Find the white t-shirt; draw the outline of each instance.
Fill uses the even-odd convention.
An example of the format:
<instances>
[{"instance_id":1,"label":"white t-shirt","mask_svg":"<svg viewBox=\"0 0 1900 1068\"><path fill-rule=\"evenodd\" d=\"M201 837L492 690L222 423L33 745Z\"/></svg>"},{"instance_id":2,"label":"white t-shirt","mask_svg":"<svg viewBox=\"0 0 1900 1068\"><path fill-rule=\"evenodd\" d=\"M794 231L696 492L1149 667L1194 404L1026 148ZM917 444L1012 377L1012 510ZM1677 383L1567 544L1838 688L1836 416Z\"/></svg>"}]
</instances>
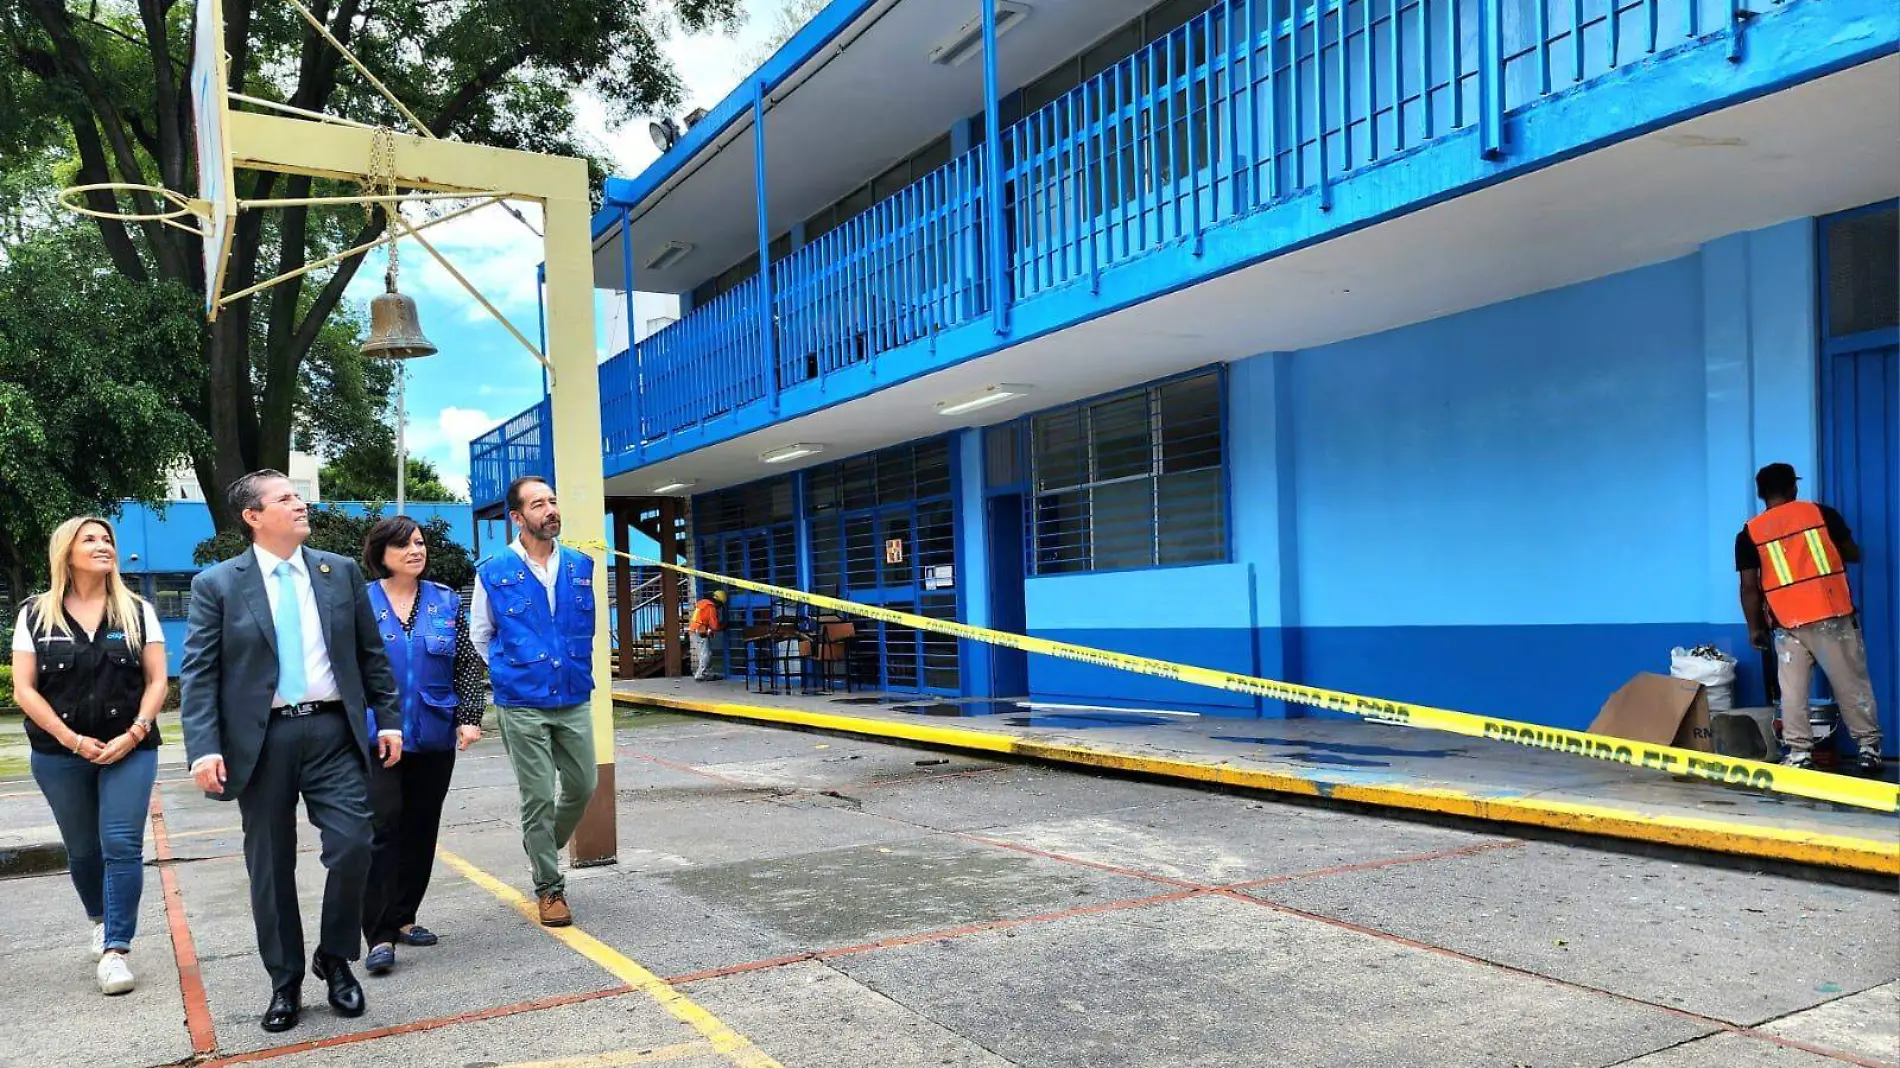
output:
<instances>
[{"instance_id":1,"label":"white t-shirt","mask_svg":"<svg viewBox=\"0 0 1900 1068\"><path fill-rule=\"evenodd\" d=\"M36 653L36 648L29 627L29 608L22 608L14 630L11 648L13 652ZM150 644L163 644L165 640L160 621L152 604L141 599L143 610L143 641Z\"/></svg>"}]
</instances>

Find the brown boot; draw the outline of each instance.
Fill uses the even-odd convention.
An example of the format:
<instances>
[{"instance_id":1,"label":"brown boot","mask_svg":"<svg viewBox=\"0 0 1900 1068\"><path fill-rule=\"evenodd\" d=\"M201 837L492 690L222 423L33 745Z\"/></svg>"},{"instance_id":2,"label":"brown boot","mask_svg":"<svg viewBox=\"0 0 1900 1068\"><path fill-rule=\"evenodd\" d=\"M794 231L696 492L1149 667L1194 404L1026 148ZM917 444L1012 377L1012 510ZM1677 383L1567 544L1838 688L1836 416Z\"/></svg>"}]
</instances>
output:
<instances>
[{"instance_id":1,"label":"brown boot","mask_svg":"<svg viewBox=\"0 0 1900 1068\"><path fill-rule=\"evenodd\" d=\"M560 927L572 925L572 914L562 891L555 891L538 895L539 918L542 925L548 927Z\"/></svg>"}]
</instances>

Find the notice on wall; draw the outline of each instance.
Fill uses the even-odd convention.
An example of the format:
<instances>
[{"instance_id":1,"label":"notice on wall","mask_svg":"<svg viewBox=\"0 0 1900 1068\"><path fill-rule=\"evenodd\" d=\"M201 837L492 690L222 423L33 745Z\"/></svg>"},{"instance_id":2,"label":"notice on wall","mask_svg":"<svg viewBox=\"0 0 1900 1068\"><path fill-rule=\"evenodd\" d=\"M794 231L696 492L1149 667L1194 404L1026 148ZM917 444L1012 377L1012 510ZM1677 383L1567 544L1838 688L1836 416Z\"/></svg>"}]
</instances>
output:
<instances>
[{"instance_id":1,"label":"notice on wall","mask_svg":"<svg viewBox=\"0 0 1900 1068\"><path fill-rule=\"evenodd\" d=\"M924 580L924 586L926 590L941 590L954 588L954 565L937 565L925 569Z\"/></svg>"},{"instance_id":2,"label":"notice on wall","mask_svg":"<svg viewBox=\"0 0 1900 1068\"><path fill-rule=\"evenodd\" d=\"M901 538L888 539L885 545L885 564L901 564L905 562L905 551L906 547L905 540Z\"/></svg>"}]
</instances>

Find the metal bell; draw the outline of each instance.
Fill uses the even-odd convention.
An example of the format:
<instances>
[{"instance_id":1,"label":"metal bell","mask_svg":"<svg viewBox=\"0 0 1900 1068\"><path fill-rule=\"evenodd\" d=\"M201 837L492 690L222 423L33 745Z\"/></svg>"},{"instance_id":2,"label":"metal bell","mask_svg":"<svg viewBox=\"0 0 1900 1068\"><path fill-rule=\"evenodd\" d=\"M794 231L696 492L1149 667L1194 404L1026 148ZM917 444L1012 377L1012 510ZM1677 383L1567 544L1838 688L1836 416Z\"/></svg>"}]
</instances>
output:
<instances>
[{"instance_id":1,"label":"metal bell","mask_svg":"<svg viewBox=\"0 0 1900 1068\"><path fill-rule=\"evenodd\" d=\"M432 355L439 350L423 334L420 328L416 301L396 290L395 272L386 273L386 292L372 299L370 332L360 351L367 357L393 359L407 359Z\"/></svg>"}]
</instances>

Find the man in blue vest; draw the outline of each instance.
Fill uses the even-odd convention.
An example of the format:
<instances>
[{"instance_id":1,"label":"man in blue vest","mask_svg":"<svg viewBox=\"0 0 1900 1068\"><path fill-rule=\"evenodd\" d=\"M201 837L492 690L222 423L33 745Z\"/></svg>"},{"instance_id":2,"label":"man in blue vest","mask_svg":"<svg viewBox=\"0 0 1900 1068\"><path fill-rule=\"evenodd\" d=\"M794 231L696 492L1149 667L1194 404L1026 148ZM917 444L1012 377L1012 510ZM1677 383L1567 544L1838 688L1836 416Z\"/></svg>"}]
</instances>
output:
<instances>
[{"instance_id":1,"label":"man in blue vest","mask_svg":"<svg viewBox=\"0 0 1900 1068\"><path fill-rule=\"evenodd\" d=\"M557 857L579 823L597 783L590 704L593 681L591 659L595 625L594 561L582 552L557 544L562 525L556 495L544 479L527 475L510 483L505 500L519 539L479 564L471 608L470 639L487 662L505 749L514 768L520 795L523 844L531 866L541 923L552 928L573 922Z\"/></svg>"}]
</instances>

